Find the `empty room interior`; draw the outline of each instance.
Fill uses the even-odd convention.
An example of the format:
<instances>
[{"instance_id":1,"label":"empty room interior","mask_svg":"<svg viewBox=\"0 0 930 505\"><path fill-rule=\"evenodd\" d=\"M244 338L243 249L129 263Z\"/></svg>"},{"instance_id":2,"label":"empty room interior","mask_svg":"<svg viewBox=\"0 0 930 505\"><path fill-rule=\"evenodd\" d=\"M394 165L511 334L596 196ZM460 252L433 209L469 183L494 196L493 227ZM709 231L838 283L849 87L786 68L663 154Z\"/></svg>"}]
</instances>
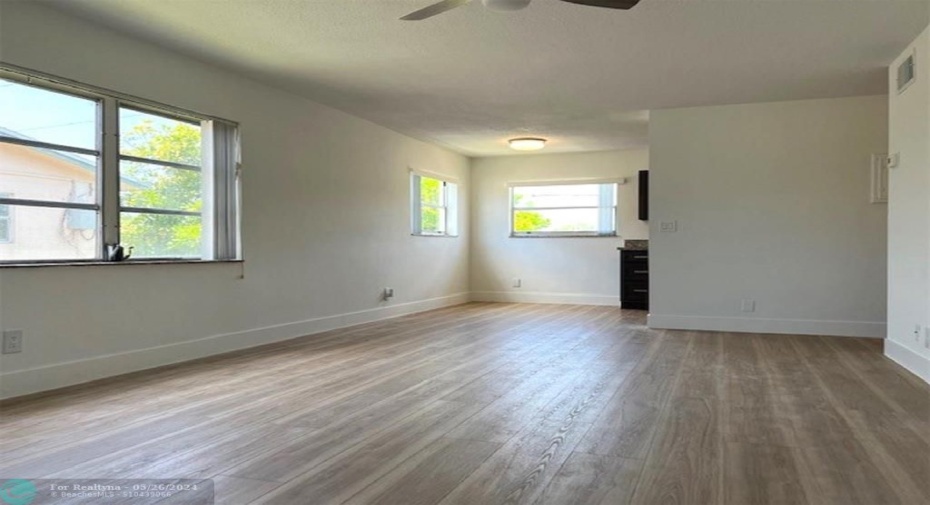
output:
<instances>
[{"instance_id":1,"label":"empty room interior","mask_svg":"<svg viewBox=\"0 0 930 505\"><path fill-rule=\"evenodd\" d=\"M0 504L577 505L930 504L930 0L0 0Z\"/></svg>"}]
</instances>

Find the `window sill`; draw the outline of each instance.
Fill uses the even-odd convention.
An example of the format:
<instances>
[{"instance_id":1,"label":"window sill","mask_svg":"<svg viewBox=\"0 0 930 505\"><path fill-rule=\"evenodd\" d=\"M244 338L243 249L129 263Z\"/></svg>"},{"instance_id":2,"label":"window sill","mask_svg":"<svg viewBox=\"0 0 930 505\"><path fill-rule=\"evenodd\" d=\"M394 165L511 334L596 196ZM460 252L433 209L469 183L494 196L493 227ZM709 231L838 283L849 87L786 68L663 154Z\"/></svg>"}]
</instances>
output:
<instances>
[{"instance_id":1,"label":"window sill","mask_svg":"<svg viewBox=\"0 0 930 505\"><path fill-rule=\"evenodd\" d=\"M443 238L457 238L460 236L459 235L437 234L412 233L411 236L418 237L422 237Z\"/></svg>"},{"instance_id":2,"label":"window sill","mask_svg":"<svg viewBox=\"0 0 930 505\"><path fill-rule=\"evenodd\" d=\"M616 234L605 235L591 234L512 234L508 237L521 239L525 238L530 239L559 238L595 238L616 239L620 237Z\"/></svg>"},{"instance_id":3,"label":"window sill","mask_svg":"<svg viewBox=\"0 0 930 505\"><path fill-rule=\"evenodd\" d=\"M88 261L44 261L13 263L0 263L0 270L5 269L36 268L59 267L88 267L111 266L144 265L181 265L204 264L234 264L243 263L243 259L235 260L129 260L118 262L111 262L94 260Z\"/></svg>"}]
</instances>

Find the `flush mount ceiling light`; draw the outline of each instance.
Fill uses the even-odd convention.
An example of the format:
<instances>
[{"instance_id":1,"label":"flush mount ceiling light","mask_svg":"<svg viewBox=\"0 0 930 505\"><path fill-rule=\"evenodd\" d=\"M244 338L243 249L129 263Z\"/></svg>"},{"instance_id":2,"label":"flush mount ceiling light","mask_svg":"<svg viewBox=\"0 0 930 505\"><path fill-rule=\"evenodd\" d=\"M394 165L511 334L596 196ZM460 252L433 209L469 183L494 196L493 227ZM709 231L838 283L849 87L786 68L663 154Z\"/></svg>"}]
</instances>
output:
<instances>
[{"instance_id":1,"label":"flush mount ceiling light","mask_svg":"<svg viewBox=\"0 0 930 505\"><path fill-rule=\"evenodd\" d=\"M473 0L441 0L400 18L407 21L417 21L426 19L465 5ZM638 4L641 0L561 0L565 2L587 6L600 7L612 9L627 10L632 8ZM483 5L488 9L500 12L516 11L527 7L531 0L482 0Z\"/></svg>"},{"instance_id":2,"label":"flush mount ceiling light","mask_svg":"<svg viewBox=\"0 0 930 505\"><path fill-rule=\"evenodd\" d=\"M528 6L531 0L482 0L482 2L486 8L500 12L506 12L519 10Z\"/></svg>"},{"instance_id":3,"label":"flush mount ceiling light","mask_svg":"<svg viewBox=\"0 0 930 505\"><path fill-rule=\"evenodd\" d=\"M542 149L546 144L546 139L538 138L525 137L523 138L515 138L508 141L511 149L522 151L532 151Z\"/></svg>"}]
</instances>

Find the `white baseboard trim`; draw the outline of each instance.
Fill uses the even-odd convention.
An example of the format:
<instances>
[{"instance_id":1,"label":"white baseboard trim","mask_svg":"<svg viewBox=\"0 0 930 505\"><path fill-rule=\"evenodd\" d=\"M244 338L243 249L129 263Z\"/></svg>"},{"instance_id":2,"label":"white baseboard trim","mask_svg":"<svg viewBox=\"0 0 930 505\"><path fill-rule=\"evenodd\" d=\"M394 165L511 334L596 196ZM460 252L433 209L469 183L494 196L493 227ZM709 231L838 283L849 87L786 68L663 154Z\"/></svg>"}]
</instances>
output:
<instances>
[{"instance_id":1,"label":"white baseboard trim","mask_svg":"<svg viewBox=\"0 0 930 505\"><path fill-rule=\"evenodd\" d=\"M878 322L803 320L720 317L664 315L649 314L647 323L650 328L665 329L696 330L759 333L790 334L885 338L887 324Z\"/></svg>"},{"instance_id":2,"label":"white baseboard trim","mask_svg":"<svg viewBox=\"0 0 930 505\"><path fill-rule=\"evenodd\" d=\"M392 318L424 311L467 303L470 299L469 293L461 293L442 297L393 305L230 333L211 336L199 339L50 365L0 374L0 398L8 398L60 388L123 374L301 337L335 329Z\"/></svg>"},{"instance_id":3,"label":"white baseboard trim","mask_svg":"<svg viewBox=\"0 0 930 505\"><path fill-rule=\"evenodd\" d=\"M619 300L617 296L608 296L588 294L533 292L489 291L472 291L471 296L471 301L490 302L523 303L556 304L591 305L608 306L619 306Z\"/></svg>"},{"instance_id":4,"label":"white baseboard trim","mask_svg":"<svg viewBox=\"0 0 930 505\"><path fill-rule=\"evenodd\" d=\"M930 358L925 357L903 345L890 339L886 339L884 343L884 355L924 381L930 384Z\"/></svg>"}]
</instances>

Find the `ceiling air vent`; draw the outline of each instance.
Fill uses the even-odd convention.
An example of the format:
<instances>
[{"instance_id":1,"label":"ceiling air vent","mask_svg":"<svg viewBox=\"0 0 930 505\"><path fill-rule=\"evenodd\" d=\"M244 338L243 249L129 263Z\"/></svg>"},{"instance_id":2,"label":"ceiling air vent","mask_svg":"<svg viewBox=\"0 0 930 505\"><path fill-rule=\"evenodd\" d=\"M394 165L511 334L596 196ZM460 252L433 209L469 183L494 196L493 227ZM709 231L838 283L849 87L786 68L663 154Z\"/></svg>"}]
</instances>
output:
<instances>
[{"instance_id":1,"label":"ceiling air vent","mask_svg":"<svg viewBox=\"0 0 930 505\"><path fill-rule=\"evenodd\" d=\"M898 66L897 73L897 90L899 94L912 84L916 78L916 52L909 56Z\"/></svg>"}]
</instances>

